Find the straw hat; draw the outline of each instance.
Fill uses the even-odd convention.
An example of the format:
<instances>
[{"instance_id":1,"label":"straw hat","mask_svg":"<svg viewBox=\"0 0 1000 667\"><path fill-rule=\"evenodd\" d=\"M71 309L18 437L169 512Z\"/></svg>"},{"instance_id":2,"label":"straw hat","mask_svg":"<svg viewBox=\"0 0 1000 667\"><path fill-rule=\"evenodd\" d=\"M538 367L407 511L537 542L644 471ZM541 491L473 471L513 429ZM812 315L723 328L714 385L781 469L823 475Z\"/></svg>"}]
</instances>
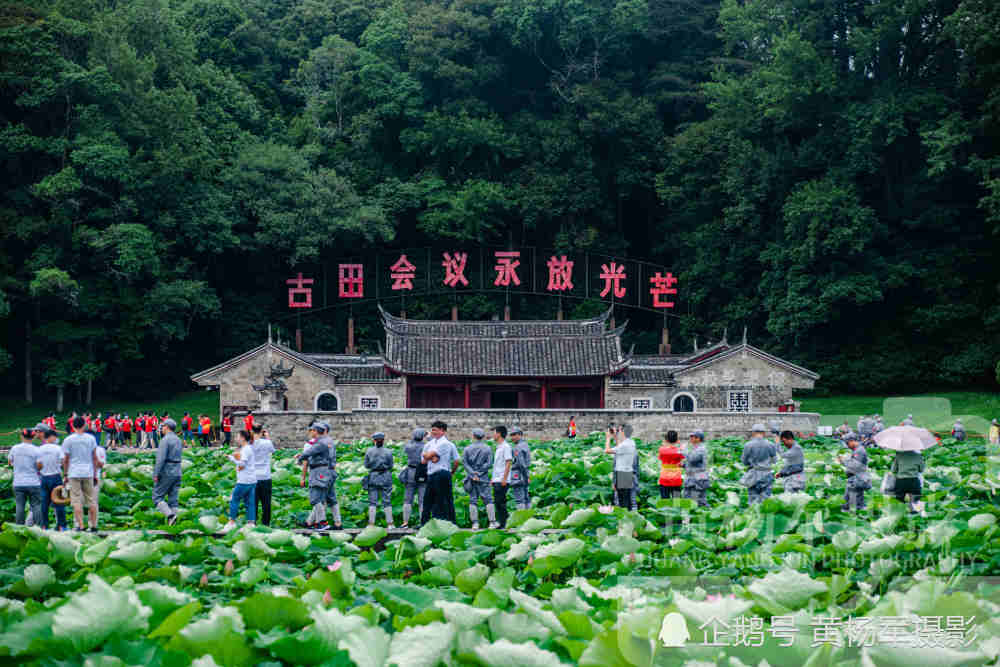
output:
<instances>
[{"instance_id":1,"label":"straw hat","mask_svg":"<svg viewBox=\"0 0 1000 667\"><path fill-rule=\"evenodd\" d=\"M70 497L69 490L63 485L58 485L52 489L50 497L53 504L60 505L66 505L70 503Z\"/></svg>"}]
</instances>

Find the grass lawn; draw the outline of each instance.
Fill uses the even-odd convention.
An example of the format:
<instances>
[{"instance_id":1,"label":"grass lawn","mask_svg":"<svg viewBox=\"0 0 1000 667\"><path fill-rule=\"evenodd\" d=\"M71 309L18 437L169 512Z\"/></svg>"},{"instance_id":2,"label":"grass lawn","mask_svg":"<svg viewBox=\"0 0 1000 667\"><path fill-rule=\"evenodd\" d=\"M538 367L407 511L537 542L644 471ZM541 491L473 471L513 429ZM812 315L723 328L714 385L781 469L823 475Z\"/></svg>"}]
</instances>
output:
<instances>
[{"instance_id":1,"label":"grass lawn","mask_svg":"<svg viewBox=\"0 0 1000 667\"><path fill-rule=\"evenodd\" d=\"M984 432L992 418L1000 418L1000 392L935 392L924 395L900 397L876 396L837 396L821 398L803 398L801 410L809 412L817 412L823 415L821 423L827 425L837 425L845 419L853 426L861 415L878 413L889 417L898 416L899 406L914 405L909 411L915 415L917 423L921 425L920 412L925 412L925 421L934 421L928 427L940 429L949 426L954 417L961 417L970 431ZM933 398L944 399L950 403L950 411L939 406L930 407ZM924 411L934 411L932 416Z\"/></svg>"},{"instance_id":2,"label":"grass lawn","mask_svg":"<svg viewBox=\"0 0 1000 667\"><path fill-rule=\"evenodd\" d=\"M110 411L126 413L133 417L140 412L152 411L159 415L167 412L177 421L186 411L195 415L202 413L210 415L214 423L218 424L219 398L218 392L202 390L175 395L169 398L146 400L138 400L130 398L111 399L99 398L88 408L67 402L65 412L56 415L58 428L62 429L72 410L106 413ZM0 398L0 446L9 446L18 442L17 429L36 424L52 410L51 403L38 401L33 405L26 405L22 399L15 397Z\"/></svg>"}]
</instances>

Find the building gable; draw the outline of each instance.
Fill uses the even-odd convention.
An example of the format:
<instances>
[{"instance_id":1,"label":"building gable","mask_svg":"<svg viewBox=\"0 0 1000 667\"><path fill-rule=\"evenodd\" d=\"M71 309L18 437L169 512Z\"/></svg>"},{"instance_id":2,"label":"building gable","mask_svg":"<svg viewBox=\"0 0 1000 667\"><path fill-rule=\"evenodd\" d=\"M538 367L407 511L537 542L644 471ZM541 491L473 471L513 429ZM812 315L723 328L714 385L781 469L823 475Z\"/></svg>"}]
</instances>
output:
<instances>
[{"instance_id":1,"label":"building gable","mask_svg":"<svg viewBox=\"0 0 1000 667\"><path fill-rule=\"evenodd\" d=\"M812 388L819 375L809 370L778 358L748 344L742 344L727 349L675 373L678 385L703 386L767 386L801 388Z\"/></svg>"}]
</instances>

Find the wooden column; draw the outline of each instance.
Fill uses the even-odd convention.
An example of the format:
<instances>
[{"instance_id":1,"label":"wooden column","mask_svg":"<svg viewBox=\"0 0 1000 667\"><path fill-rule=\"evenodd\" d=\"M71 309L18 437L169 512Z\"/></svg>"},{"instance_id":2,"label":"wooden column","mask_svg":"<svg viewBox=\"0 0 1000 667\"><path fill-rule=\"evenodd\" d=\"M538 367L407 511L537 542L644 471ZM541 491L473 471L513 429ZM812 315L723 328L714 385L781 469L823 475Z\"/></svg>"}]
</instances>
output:
<instances>
[{"instance_id":1,"label":"wooden column","mask_svg":"<svg viewBox=\"0 0 1000 667\"><path fill-rule=\"evenodd\" d=\"M458 309L457 305L453 305L451 309L451 320L454 321L458 321Z\"/></svg>"},{"instance_id":2,"label":"wooden column","mask_svg":"<svg viewBox=\"0 0 1000 667\"><path fill-rule=\"evenodd\" d=\"M464 408L469 409L471 404L470 403L470 387L471 383L468 379L464 384Z\"/></svg>"},{"instance_id":3,"label":"wooden column","mask_svg":"<svg viewBox=\"0 0 1000 667\"><path fill-rule=\"evenodd\" d=\"M510 307L509 305L505 305L504 310L504 321L509 321L511 318L511 312Z\"/></svg>"},{"instance_id":4,"label":"wooden column","mask_svg":"<svg viewBox=\"0 0 1000 667\"><path fill-rule=\"evenodd\" d=\"M300 328L297 327L295 337L296 335L296 348L298 352L302 352L302 332Z\"/></svg>"},{"instance_id":5,"label":"wooden column","mask_svg":"<svg viewBox=\"0 0 1000 667\"><path fill-rule=\"evenodd\" d=\"M348 319L347 341L347 345L346 354L355 354L354 331L354 319L352 314Z\"/></svg>"},{"instance_id":6,"label":"wooden column","mask_svg":"<svg viewBox=\"0 0 1000 667\"><path fill-rule=\"evenodd\" d=\"M547 392L548 378L544 378L541 384L540 409L547 409Z\"/></svg>"}]
</instances>

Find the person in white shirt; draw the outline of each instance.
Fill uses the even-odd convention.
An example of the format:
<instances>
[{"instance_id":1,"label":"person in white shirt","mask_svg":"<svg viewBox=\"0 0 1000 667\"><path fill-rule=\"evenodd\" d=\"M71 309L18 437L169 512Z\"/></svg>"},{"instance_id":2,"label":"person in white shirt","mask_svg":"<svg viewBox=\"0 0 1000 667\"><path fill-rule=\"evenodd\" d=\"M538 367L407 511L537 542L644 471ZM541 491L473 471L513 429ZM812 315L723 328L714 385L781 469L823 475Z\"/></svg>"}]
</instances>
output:
<instances>
[{"instance_id":1,"label":"person in white shirt","mask_svg":"<svg viewBox=\"0 0 1000 667\"><path fill-rule=\"evenodd\" d=\"M254 436L252 444L254 459L256 479L255 498L255 513L259 515L263 525L270 526L271 520L272 478L271 461L275 448L267 432L261 424L254 424L252 429Z\"/></svg>"},{"instance_id":2,"label":"person in white shirt","mask_svg":"<svg viewBox=\"0 0 1000 667\"><path fill-rule=\"evenodd\" d=\"M96 492L97 472L101 465L96 452L97 446L95 438L91 435L84 433L85 419L78 415L71 420L73 433L64 439L62 445L64 474L69 480L71 500L76 530L83 531L83 502L89 505L89 516L90 532L97 532L98 508L98 497Z\"/></svg>"},{"instance_id":3,"label":"person in white shirt","mask_svg":"<svg viewBox=\"0 0 1000 667\"><path fill-rule=\"evenodd\" d=\"M55 508L57 530L62 531L67 529L66 516L66 509L64 505L50 502L52 491L58 486L63 485L62 466L64 455L60 446L58 436L55 430L49 429L42 432L43 443L39 448L39 459L41 463L40 473L41 485L41 519L40 526L47 530L49 526L49 508L51 504Z\"/></svg>"},{"instance_id":4,"label":"person in white shirt","mask_svg":"<svg viewBox=\"0 0 1000 667\"><path fill-rule=\"evenodd\" d=\"M235 464L237 475L236 483L231 498L229 508L229 521L223 529L227 532L237 527L235 521L239 512L240 503L244 503L247 521L247 525L251 526L255 525L256 513L255 500L256 478L254 455L253 449L250 444L250 433L242 429L237 435L236 439L237 451L227 457Z\"/></svg>"},{"instance_id":5,"label":"person in white shirt","mask_svg":"<svg viewBox=\"0 0 1000 667\"><path fill-rule=\"evenodd\" d=\"M635 442L631 439L632 431L632 426L627 424L619 427L610 426L606 435L605 453L614 454L614 485L618 505L626 509L630 508L630 496L634 481L634 459L637 454ZM616 447L611 447L610 443L613 437L616 443Z\"/></svg>"},{"instance_id":6,"label":"person in white shirt","mask_svg":"<svg viewBox=\"0 0 1000 667\"><path fill-rule=\"evenodd\" d=\"M428 477L425 498L422 509L421 524L426 523L431 517L448 520L453 523L456 521L451 480L453 471L457 468L459 460L457 449L446 437L447 425L441 421L434 421L431 426L431 439L425 444L422 455L423 462L427 464Z\"/></svg>"},{"instance_id":7,"label":"person in white shirt","mask_svg":"<svg viewBox=\"0 0 1000 667\"><path fill-rule=\"evenodd\" d=\"M512 449L506 441L507 429L504 425L496 425L493 438L496 445L493 458L493 465L491 479L493 490L497 521L489 528L505 528L508 518L507 495L511 469L513 461L513 454Z\"/></svg>"},{"instance_id":8,"label":"person in white shirt","mask_svg":"<svg viewBox=\"0 0 1000 667\"><path fill-rule=\"evenodd\" d=\"M13 482L13 488L15 499L15 523L24 525L26 517L25 504L29 505L34 524L41 524L41 483L39 474L42 464L39 458L39 451L32 441L33 432L25 428L21 433L21 442L11 448L8 454L8 463L14 467Z\"/></svg>"}]
</instances>

